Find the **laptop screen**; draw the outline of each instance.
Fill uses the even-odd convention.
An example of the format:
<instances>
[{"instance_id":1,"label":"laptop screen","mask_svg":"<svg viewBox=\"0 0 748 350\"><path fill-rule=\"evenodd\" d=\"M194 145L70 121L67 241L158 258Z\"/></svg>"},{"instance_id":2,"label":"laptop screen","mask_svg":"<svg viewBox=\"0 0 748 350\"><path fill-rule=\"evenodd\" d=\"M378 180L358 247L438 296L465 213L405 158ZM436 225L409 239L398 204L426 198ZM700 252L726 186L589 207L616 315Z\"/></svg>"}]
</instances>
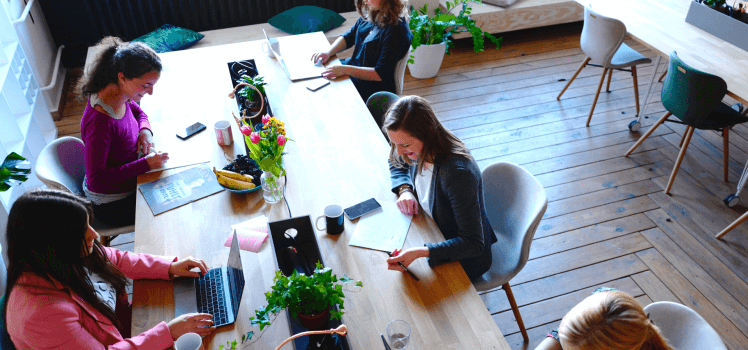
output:
<instances>
[{"instance_id":1,"label":"laptop screen","mask_svg":"<svg viewBox=\"0 0 748 350\"><path fill-rule=\"evenodd\" d=\"M241 259L236 232L234 232L227 267L227 271L229 283L229 289L231 297L231 306L235 315L237 314L242 296L245 282L241 261Z\"/></svg>"}]
</instances>

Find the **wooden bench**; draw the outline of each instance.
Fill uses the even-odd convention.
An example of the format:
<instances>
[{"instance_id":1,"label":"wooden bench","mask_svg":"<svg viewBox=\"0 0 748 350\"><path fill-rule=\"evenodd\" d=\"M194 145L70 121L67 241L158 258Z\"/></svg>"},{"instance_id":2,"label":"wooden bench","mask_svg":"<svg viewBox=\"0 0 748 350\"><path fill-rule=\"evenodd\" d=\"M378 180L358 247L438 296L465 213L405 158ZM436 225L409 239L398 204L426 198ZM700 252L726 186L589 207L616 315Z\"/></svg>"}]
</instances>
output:
<instances>
[{"instance_id":1,"label":"wooden bench","mask_svg":"<svg viewBox=\"0 0 748 350\"><path fill-rule=\"evenodd\" d=\"M493 5L486 4L468 3L472 9L471 17L476 20L478 25L482 25L482 29L492 34L525 29L582 21L584 12L583 7L578 5L574 0L520 0L511 6L504 8ZM446 0L440 0L440 5L442 9L442 14L446 12ZM461 33L453 37L458 38L469 37L470 33Z\"/></svg>"}]
</instances>

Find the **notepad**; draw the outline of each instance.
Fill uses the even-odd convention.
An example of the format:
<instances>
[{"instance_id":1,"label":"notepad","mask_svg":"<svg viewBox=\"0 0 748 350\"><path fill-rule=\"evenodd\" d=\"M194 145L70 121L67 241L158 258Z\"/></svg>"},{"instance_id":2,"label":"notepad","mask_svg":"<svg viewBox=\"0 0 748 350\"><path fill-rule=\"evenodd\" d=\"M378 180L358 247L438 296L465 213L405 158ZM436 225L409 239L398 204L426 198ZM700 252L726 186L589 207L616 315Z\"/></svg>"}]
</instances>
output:
<instances>
[{"instance_id":1,"label":"notepad","mask_svg":"<svg viewBox=\"0 0 748 350\"><path fill-rule=\"evenodd\" d=\"M263 215L238 224L232 225L232 232L225 241L224 246L229 247L231 246L233 238L233 230L236 230L239 246L241 250L249 251L257 253L261 248L262 244L267 240L268 234L268 229L267 225L268 221L267 217Z\"/></svg>"},{"instance_id":2,"label":"notepad","mask_svg":"<svg viewBox=\"0 0 748 350\"><path fill-rule=\"evenodd\" d=\"M405 215L400 212L395 203L391 202L382 203L382 211L359 219L351 239L348 245L383 251L393 251L396 249L402 249L412 220L412 216Z\"/></svg>"}]
</instances>

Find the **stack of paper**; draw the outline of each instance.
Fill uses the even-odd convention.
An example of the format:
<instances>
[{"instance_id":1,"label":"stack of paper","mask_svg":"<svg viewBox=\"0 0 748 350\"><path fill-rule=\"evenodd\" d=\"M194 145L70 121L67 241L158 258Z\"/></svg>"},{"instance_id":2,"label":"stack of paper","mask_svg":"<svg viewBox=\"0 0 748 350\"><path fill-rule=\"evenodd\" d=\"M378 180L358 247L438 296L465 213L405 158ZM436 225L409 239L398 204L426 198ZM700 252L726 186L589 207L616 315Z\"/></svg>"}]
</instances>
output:
<instances>
[{"instance_id":1,"label":"stack of paper","mask_svg":"<svg viewBox=\"0 0 748 350\"><path fill-rule=\"evenodd\" d=\"M359 219L351 239L349 245L383 251L393 251L396 249L402 249L413 217L401 213L394 202L386 202L382 204L382 211Z\"/></svg>"},{"instance_id":2,"label":"stack of paper","mask_svg":"<svg viewBox=\"0 0 748 350\"><path fill-rule=\"evenodd\" d=\"M227 247L231 247L233 235L233 230L236 230L240 249L257 253L260 249L263 243L267 240L268 234L268 229L267 225L268 221L267 217L263 215L238 224L232 225L232 232L228 237L224 244Z\"/></svg>"}]
</instances>

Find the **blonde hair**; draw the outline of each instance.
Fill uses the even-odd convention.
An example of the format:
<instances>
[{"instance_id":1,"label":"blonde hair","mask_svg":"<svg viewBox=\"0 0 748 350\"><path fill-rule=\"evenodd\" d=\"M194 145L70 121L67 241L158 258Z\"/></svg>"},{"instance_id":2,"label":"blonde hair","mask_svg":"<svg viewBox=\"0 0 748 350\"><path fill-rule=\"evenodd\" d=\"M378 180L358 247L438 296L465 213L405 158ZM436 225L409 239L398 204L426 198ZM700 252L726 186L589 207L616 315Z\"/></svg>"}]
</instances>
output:
<instances>
[{"instance_id":1,"label":"blonde hair","mask_svg":"<svg viewBox=\"0 0 748 350\"><path fill-rule=\"evenodd\" d=\"M441 124L427 100L419 96L404 96L394 103L387 112L382 129L385 133L389 131L403 131L423 142L422 156L418 158L417 173L421 172L424 162L433 163L436 158L446 159L456 155L472 159L469 150L461 140ZM401 167L412 162L406 157L398 156L395 143L391 143L390 160L392 164Z\"/></svg>"},{"instance_id":2,"label":"blonde hair","mask_svg":"<svg viewBox=\"0 0 748 350\"><path fill-rule=\"evenodd\" d=\"M641 306L634 298L627 294L619 291L607 291L593 294L577 305L563 318L559 328L559 337L567 344L581 350L673 350L656 326L651 322Z\"/></svg>"},{"instance_id":3,"label":"blonde hair","mask_svg":"<svg viewBox=\"0 0 748 350\"><path fill-rule=\"evenodd\" d=\"M385 25L394 25L398 23L401 17L409 18L406 9L407 0L382 0L382 2L379 10L373 10L369 9L366 0L356 0L356 4L357 12L365 19L381 27Z\"/></svg>"}]
</instances>

